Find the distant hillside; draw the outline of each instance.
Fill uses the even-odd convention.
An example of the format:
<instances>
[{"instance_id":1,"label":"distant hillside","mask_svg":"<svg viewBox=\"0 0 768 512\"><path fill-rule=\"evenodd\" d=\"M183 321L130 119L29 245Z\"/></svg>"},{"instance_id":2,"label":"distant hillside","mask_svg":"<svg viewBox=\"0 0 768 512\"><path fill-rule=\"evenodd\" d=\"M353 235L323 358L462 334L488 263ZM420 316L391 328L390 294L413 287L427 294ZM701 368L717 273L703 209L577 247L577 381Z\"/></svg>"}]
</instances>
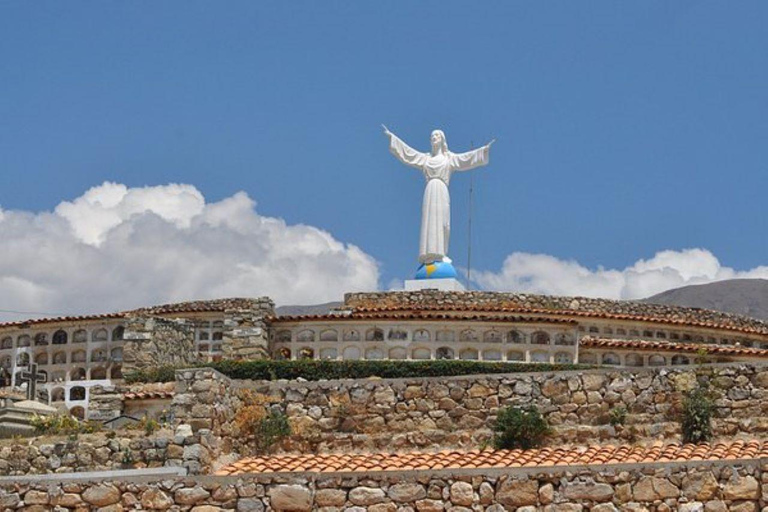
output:
<instances>
[{"instance_id":1,"label":"distant hillside","mask_svg":"<svg viewBox=\"0 0 768 512\"><path fill-rule=\"evenodd\" d=\"M768 320L768 280L760 279L735 279L700 285L692 285L666 291L643 300L640 302L702 308L744 315L759 319Z\"/></svg>"},{"instance_id":2,"label":"distant hillside","mask_svg":"<svg viewBox=\"0 0 768 512\"><path fill-rule=\"evenodd\" d=\"M279 316L318 315L323 315L329 313L331 310L339 308L344 302L330 302L328 303L313 305L294 305L282 306L275 308L275 312Z\"/></svg>"}]
</instances>

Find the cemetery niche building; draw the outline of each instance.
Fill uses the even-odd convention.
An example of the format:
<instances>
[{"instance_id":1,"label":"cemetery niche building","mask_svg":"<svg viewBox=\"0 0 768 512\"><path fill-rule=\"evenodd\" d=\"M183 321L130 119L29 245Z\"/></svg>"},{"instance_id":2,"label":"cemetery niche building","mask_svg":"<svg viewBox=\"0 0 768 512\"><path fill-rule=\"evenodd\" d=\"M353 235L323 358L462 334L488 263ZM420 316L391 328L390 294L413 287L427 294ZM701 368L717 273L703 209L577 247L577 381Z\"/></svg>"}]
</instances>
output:
<instances>
[{"instance_id":1,"label":"cemetery niche building","mask_svg":"<svg viewBox=\"0 0 768 512\"><path fill-rule=\"evenodd\" d=\"M5 387L22 392L28 386L22 378L35 362L38 374L37 399L79 417L88 417L91 389L121 382L126 372L168 365L176 366L220 359L413 360L453 359L533 363L582 363L599 366L638 367L689 365L705 357L707 362L750 362L768 357L768 323L743 316L698 309L613 300L491 292L458 292L420 290L401 292L349 293L338 308L319 315L277 316L273 302L267 297L252 299L242 298L184 302L115 313L26 320L0 324L0 365L4 370Z\"/></svg>"}]
</instances>

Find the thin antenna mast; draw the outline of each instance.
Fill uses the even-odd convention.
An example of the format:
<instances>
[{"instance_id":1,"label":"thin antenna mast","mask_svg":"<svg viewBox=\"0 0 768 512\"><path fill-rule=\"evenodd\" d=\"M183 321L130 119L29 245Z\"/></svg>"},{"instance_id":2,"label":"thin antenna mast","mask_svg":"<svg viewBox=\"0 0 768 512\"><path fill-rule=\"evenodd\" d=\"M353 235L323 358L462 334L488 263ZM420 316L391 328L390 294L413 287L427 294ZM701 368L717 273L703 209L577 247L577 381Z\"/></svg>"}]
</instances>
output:
<instances>
[{"instance_id":1,"label":"thin antenna mast","mask_svg":"<svg viewBox=\"0 0 768 512\"><path fill-rule=\"evenodd\" d=\"M467 290L471 291L471 265L472 243L472 218L473 202L474 180L474 171L470 171L469 207L468 224L468 242L467 249L468 247L467 268ZM471 150L474 150L474 143L471 141Z\"/></svg>"}]
</instances>

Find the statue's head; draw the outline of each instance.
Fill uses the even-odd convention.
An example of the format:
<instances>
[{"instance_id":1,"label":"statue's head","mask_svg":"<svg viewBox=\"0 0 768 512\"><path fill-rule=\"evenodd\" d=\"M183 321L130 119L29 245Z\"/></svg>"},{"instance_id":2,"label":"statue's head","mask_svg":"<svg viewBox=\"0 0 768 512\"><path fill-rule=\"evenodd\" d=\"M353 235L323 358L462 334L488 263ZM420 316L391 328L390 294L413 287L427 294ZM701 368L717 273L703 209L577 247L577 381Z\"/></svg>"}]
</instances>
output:
<instances>
[{"instance_id":1,"label":"statue's head","mask_svg":"<svg viewBox=\"0 0 768 512\"><path fill-rule=\"evenodd\" d=\"M434 130L431 134L430 138L431 142L432 154L435 155L442 152L447 154L448 150L447 141L444 132L441 130Z\"/></svg>"}]
</instances>

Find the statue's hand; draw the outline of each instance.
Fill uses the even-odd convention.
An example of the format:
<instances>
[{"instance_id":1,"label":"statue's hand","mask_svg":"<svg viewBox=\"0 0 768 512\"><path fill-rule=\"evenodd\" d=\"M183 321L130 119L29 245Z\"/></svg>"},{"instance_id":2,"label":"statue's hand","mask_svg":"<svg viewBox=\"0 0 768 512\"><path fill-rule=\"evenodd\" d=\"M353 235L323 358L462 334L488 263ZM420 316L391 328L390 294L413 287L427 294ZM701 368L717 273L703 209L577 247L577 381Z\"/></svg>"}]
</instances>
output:
<instances>
[{"instance_id":1,"label":"statue's hand","mask_svg":"<svg viewBox=\"0 0 768 512\"><path fill-rule=\"evenodd\" d=\"M490 148L492 144L496 142L496 139L495 138L493 139L486 145Z\"/></svg>"},{"instance_id":2,"label":"statue's hand","mask_svg":"<svg viewBox=\"0 0 768 512\"><path fill-rule=\"evenodd\" d=\"M392 135L392 134L384 124L381 124L382 128L383 128L384 132L386 135L391 137Z\"/></svg>"}]
</instances>

